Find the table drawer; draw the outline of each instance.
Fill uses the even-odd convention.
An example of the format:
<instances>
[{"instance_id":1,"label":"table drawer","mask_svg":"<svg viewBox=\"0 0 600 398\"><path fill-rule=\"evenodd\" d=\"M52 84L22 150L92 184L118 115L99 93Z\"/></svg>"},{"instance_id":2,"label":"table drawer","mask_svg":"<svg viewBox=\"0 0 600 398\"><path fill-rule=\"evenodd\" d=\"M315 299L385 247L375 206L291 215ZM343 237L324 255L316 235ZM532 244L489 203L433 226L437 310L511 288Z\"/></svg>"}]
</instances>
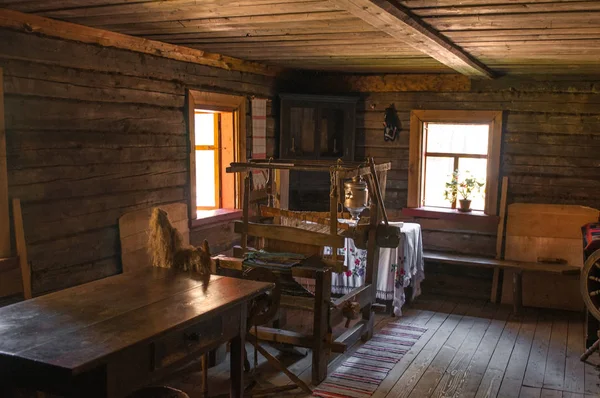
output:
<instances>
[{"instance_id":1,"label":"table drawer","mask_svg":"<svg viewBox=\"0 0 600 398\"><path fill-rule=\"evenodd\" d=\"M183 360L196 354L199 355L207 350L207 348L214 348L220 343L233 337L232 332L232 325L235 325L239 331L240 320L238 311L229 311L216 318L194 324L184 329L172 332L166 336L154 342L153 368L156 370L167 367L181 360Z\"/></svg>"}]
</instances>

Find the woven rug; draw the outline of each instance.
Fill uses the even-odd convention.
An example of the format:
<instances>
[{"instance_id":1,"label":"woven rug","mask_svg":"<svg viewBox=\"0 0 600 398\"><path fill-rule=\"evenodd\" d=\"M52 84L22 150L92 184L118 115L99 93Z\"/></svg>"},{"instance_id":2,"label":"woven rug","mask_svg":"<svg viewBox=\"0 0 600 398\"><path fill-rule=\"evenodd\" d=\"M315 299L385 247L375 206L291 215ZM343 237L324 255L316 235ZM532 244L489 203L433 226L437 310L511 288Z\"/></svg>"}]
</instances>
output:
<instances>
[{"instance_id":1,"label":"woven rug","mask_svg":"<svg viewBox=\"0 0 600 398\"><path fill-rule=\"evenodd\" d=\"M326 398L355 398L370 397L392 369L428 329L407 325L401 325L398 321L389 323L371 339L354 352L352 356L347 359L322 383L314 391L312 396Z\"/></svg>"}]
</instances>

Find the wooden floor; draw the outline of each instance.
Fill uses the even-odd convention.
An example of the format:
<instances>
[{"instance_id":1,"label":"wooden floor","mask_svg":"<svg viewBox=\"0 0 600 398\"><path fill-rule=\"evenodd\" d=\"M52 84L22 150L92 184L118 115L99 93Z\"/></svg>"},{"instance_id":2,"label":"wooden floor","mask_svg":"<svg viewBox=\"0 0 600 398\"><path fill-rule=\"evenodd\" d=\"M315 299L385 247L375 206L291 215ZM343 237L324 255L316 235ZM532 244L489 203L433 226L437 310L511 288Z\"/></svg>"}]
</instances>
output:
<instances>
[{"instance_id":1,"label":"wooden floor","mask_svg":"<svg viewBox=\"0 0 600 398\"><path fill-rule=\"evenodd\" d=\"M510 307L490 304L483 301L436 296L424 296L405 308L401 323L424 326L429 330L393 369L377 390L373 397L552 397L575 398L600 397L599 354L594 354L587 365L579 361L583 348L584 331L583 316L575 313L549 310L525 309L521 316L513 315ZM292 371L306 381L310 380L310 352L306 356L285 354L278 354ZM288 384L287 378L274 369L259 356L258 379L262 386ZM228 379L228 360L224 363L210 370L210 395L226 392ZM168 383L184 390L193 398L201 396L199 373L190 373ZM307 316L298 314L289 320L296 330L310 332L310 323ZM377 329L397 318L377 314ZM336 355L330 364L330 371L340 364L345 355ZM304 397L308 395L288 393L277 396ZM254 361L252 351L249 347L250 361ZM334 334L341 332L342 327L336 327ZM274 349L268 350L274 354L280 352Z\"/></svg>"}]
</instances>

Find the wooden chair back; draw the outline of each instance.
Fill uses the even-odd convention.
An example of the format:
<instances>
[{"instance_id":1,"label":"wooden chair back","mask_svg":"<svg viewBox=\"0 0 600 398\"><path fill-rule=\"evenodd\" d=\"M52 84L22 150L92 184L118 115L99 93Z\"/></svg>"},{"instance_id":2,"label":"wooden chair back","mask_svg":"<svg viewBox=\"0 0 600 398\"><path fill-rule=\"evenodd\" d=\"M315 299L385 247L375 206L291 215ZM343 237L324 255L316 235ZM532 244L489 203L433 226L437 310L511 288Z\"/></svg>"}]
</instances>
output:
<instances>
[{"instance_id":1,"label":"wooden chair back","mask_svg":"<svg viewBox=\"0 0 600 398\"><path fill-rule=\"evenodd\" d=\"M127 213L119 218L119 231L121 247L121 256L123 272L130 272L144 266L151 266L151 260L147 248L149 229L149 223L152 211L154 207L158 207L166 211L172 224L182 235L184 244L189 244L190 237L188 212L186 203L173 203L175 204L161 205L152 207Z\"/></svg>"},{"instance_id":2,"label":"wooden chair back","mask_svg":"<svg viewBox=\"0 0 600 398\"><path fill-rule=\"evenodd\" d=\"M31 271L27 255L27 249L20 200L15 197L12 201L12 231L14 235L15 250L12 257L0 258L0 299L8 297L8 301L0 300L0 305L12 302L19 293L23 293L23 297L27 300L32 298L32 294Z\"/></svg>"}]
</instances>

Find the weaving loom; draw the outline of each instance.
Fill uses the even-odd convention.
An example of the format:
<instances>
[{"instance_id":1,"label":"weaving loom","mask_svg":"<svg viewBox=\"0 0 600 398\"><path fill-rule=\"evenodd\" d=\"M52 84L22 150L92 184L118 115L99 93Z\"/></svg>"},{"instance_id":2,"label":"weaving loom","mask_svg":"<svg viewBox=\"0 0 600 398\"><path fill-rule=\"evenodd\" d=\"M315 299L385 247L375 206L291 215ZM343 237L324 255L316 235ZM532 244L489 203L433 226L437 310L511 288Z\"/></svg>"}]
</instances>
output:
<instances>
[{"instance_id":1,"label":"weaving loom","mask_svg":"<svg viewBox=\"0 0 600 398\"><path fill-rule=\"evenodd\" d=\"M389 244L390 234L380 220L387 220L379 182L385 185L387 171L392 167L390 163L376 165L371 158L370 164L350 162L251 161L247 163L233 163L227 169L227 173L242 173L244 183L243 220L234 224L234 231L241 234L241 247L234 248L234 258L217 258L218 267L226 273L254 267L268 269L276 273L282 290L281 307L309 309L314 312L312 336L265 327L257 328L256 336L258 340L288 344L312 349L312 382L317 385L327 377L328 352L343 352L360 338L367 341L373 335L374 315L371 305L375 304L379 243ZM289 211L286 204L281 200L287 190L282 175L290 170L327 172L330 176L330 211L326 213ZM331 299L331 284L332 272L339 273L347 271L342 256L337 255L339 249L343 249L346 238L351 238L357 246L368 250L364 285L356 288L339 298ZM363 184L375 198L368 206L368 216L361 214L360 221L351 224L338 222L338 219L350 218L341 205L348 193L343 187L351 179L354 184ZM250 222L251 175L257 169L266 171L268 176L266 189L269 206L258 206L255 213L256 218L268 223ZM331 336L331 326L353 316L362 314L362 319L333 342ZM303 278L314 279L314 292L310 293L297 282ZM249 238L254 238L255 248L249 247ZM325 248L330 248L329 255L325 255Z\"/></svg>"}]
</instances>

